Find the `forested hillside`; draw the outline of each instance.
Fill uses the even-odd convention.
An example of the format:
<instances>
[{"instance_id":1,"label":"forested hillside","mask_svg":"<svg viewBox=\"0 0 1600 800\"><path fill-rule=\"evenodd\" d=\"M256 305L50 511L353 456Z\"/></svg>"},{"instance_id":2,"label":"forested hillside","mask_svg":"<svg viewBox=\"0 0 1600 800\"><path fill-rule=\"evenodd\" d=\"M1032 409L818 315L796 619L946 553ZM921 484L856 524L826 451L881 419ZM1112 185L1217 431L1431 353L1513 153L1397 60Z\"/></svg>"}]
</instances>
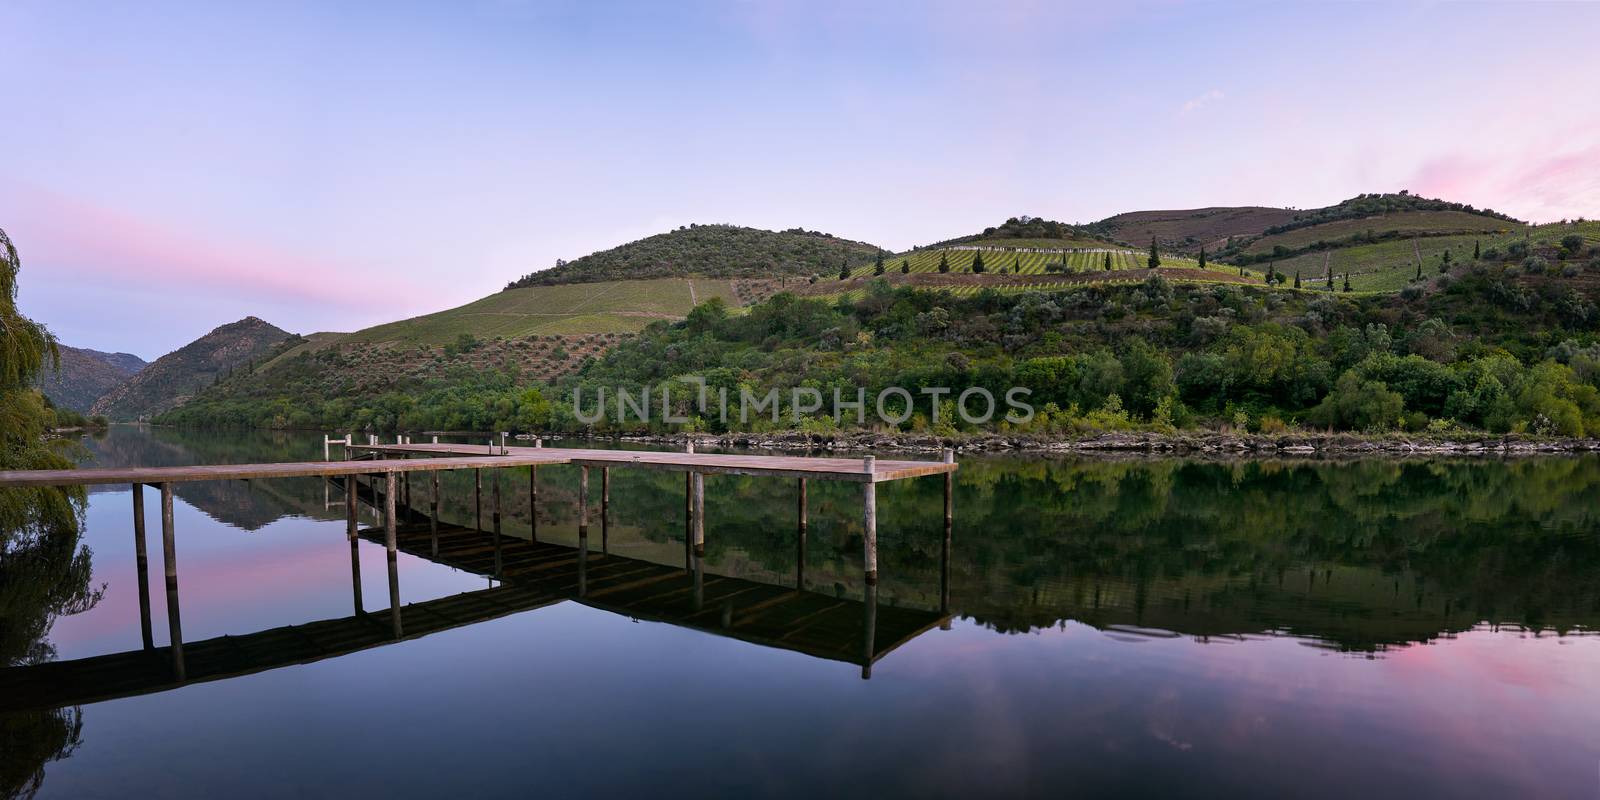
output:
<instances>
[{"instance_id":1,"label":"forested hillside","mask_svg":"<svg viewBox=\"0 0 1600 800\"><path fill-rule=\"evenodd\" d=\"M128 353L107 353L61 345L59 349L60 361L56 367L45 369L38 379L39 389L58 407L81 413L88 413L97 400L144 367L146 362Z\"/></svg>"},{"instance_id":2,"label":"forested hillside","mask_svg":"<svg viewBox=\"0 0 1600 800\"><path fill-rule=\"evenodd\" d=\"M530 286L668 277L763 278L783 276L806 276L837 272L841 265L856 261L879 250L873 245L797 228L778 232L728 225L691 225L568 261L558 262L555 267L529 274L508 284L507 289Z\"/></svg>"},{"instance_id":3,"label":"forested hillside","mask_svg":"<svg viewBox=\"0 0 1600 800\"><path fill-rule=\"evenodd\" d=\"M267 353L290 334L256 317L248 317L240 321L221 326L191 343L158 359L98 400L91 409L92 413L106 416L114 421L135 420L155 415L179 405L196 392L237 368L246 367Z\"/></svg>"}]
</instances>

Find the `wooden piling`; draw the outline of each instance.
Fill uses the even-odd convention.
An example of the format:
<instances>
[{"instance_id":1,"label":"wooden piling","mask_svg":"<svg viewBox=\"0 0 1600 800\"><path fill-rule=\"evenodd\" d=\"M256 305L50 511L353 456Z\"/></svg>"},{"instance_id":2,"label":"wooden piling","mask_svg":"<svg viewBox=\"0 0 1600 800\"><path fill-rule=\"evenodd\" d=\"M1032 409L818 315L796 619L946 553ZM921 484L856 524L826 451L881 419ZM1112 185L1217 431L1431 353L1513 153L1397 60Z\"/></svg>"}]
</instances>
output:
<instances>
[{"instance_id":1,"label":"wooden piling","mask_svg":"<svg viewBox=\"0 0 1600 800\"><path fill-rule=\"evenodd\" d=\"M693 513L692 501L693 483L692 473L685 473L684 509L685 570L692 569L692 558L693 554L692 543ZM685 451L688 455L694 453L694 441L690 438L686 443Z\"/></svg>"},{"instance_id":2,"label":"wooden piling","mask_svg":"<svg viewBox=\"0 0 1600 800\"><path fill-rule=\"evenodd\" d=\"M864 592L864 604L863 661L861 675L862 680L870 680L872 667L875 658L876 646L877 589L875 575L867 582Z\"/></svg>"},{"instance_id":3,"label":"wooden piling","mask_svg":"<svg viewBox=\"0 0 1600 800\"><path fill-rule=\"evenodd\" d=\"M397 549L397 537L395 513L395 496L397 485L397 474L389 471L386 475L385 510L385 528L387 561L389 578L390 610L393 636L397 639L403 637L398 576Z\"/></svg>"},{"instance_id":4,"label":"wooden piling","mask_svg":"<svg viewBox=\"0 0 1600 800\"><path fill-rule=\"evenodd\" d=\"M431 488L430 501L430 551L432 556L438 556L438 533L440 505L440 484L438 471L430 471Z\"/></svg>"},{"instance_id":5,"label":"wooden piling","mask_svg":"<svg viewBox=\"0 0 1600 800\"><path fill-rule=\"evenodd\" d=\"M154 648L151 613L151 604L149 591L148 562L146 543L143 485L136 483L132 485L136 565L142 641L145 650L150 650Z\"/></svg>"},{"instance_id":6,"label":"wooden piling","mask_svg":"<svg viewBox=\"0 0 1600 800\"><path fill-rule=\"evenodd\" d=\"M797 555L796 590L803 590L805 585L806 542L808 530L807 507L807 480L799 477L798 481L797 515Z\"/></svg>"},{"instance_id":7,"label":"wooden piling","mask_svg":"<svg viewBox=\"0 0 1600 800\"><path fill-rule=\"evenodd\" d=\"M500 476L501 470L492 468L492 515L494 554L494 574L497 578L501 576L502 572L501 509Z\"/></svg>"},{"instance_id":8,"label":"wooden piling","mask_svg":"<svg viewBox=\"0 0 1600 800\"><path fill-rule=\"evenodd\" d=\"M161 483L160 487L165 580L166 586L170 649L175 680L181 683L187 678L184 661L175 551L175 529L172 487L170 483Z\"/></svg>"},{"instance_id":9,"label":"wooden piling","mask_svg":"<svg viewBox=\"0 0 1600 800\"><path fill-rule=\"evenodd\" d=\"M863 483L863 524L864 546L864 564L866 580L869 585L875 585L877 580L877 527L876 484L870 480ZM863 460L864 470L870 474L874 471L875 457L866 455Z\"/></svg>"},{"instance_id":10,"label":"wooden piling","mask_svg":"<svg viewBox=\"0 0 1600 800\"><path fill-rule=\"evenodd\" d=\"M347 476L345 480L346 521L347 535L351 559L352 575L353 604L356 616L364 614L359 555L359 541L357 513L358 509L357 487L354 481L354 476Z\"/></svg>"},{"instance_id":11,"label":"wooden piling","mask_svg":"<svg viewBox=\"0 0 1600 800\"><path fill-rule=\"evenodd\" d=\"M581 465L580 472L578 503L578 530L581 546L586 548L588 529L588 490L589 468Z\"/></svg>"},{"instance_id":12,"label":"wooden piling","mask_svg":"<svg viewBox=\"0 0 1600 800\"><path fill-rule=\"evenodd\" d=\"M705 553L704 524L705 520L704 474L699 472L692 473L693 499L693 552L697 558L703 557Z\"/></svg>"},{"instance_id":13,"label":"wooden piling","mask_svg":"<svg viewBox=\"0 0 1600 800\"><path fill-rule=\"evenodd\" d=\"M601 523L602 553L606 555L609 551L608 543L609 537L609 467L601 467Z\"/></svg>"}]
</instances>

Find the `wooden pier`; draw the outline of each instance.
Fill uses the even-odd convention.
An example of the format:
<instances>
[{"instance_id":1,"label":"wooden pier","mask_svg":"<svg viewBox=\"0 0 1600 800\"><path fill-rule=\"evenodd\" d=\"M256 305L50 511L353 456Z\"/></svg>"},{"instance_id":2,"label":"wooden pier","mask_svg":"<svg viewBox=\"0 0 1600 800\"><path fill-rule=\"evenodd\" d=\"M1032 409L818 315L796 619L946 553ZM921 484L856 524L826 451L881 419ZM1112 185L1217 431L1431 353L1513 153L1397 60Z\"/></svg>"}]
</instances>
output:
<instances>
[{"instance_id":1,"label":"wooden pier","mask_svg":"<svg viewBox=\"0 0 1600 800\"><path fill-rule=\"evenodd\" d=\"M372 628L384 622L381 641L393 641L563 600L860 665L865 679L876 659L934 625L948 625L948 594L942 590L938 613L890 607L880 612L877 602L876 483L934 475L945 476L945 550L950 544L952 452L939 461L889 460L717 454L633 451L460 444L355 444L324 438L324 445L344 443L346 460L256 464L0 472L0 487L132 484L143 651L0 670L0 696L30 707L90 702L299 663L377 645ZM344 485L355 617L185 645L181 627L172 485L179 482L319 477ZM803 557L794 588L706 574L704 562L705 477L708 473L796 478L799 490L797 539L803 555L807 528L806 485L810 479L862 483L864 597L858 601L804 591ZM608 555L609 470L614 467L685 472L685 564L682 568ZM538 541L537 513L527 539L501 535L501 480L492 477L492 529L483 529L481 470L530 466L529 496L538 509L538 467L562 465L579 469L577 548ZM397 555L401 551L506 582L516 592L477 593L400 607ZM159 489L169 646L155 648L151 631L143 489L148 484ZM381 537L387 552L390 607L382 615L362 610L357 541ZM439 521L439 471L476 470L477 526L451 526ZM601 553L589 549L589 469L600 468ZM431 476L428 514L415 511L409 475L420 472ZM382 511L383 529L360 529L356 516L362 498ZM477 611L442 615L440 609L463 607ZM285 636L302 643L279 648Z\"/></svg>"}]
</instances>

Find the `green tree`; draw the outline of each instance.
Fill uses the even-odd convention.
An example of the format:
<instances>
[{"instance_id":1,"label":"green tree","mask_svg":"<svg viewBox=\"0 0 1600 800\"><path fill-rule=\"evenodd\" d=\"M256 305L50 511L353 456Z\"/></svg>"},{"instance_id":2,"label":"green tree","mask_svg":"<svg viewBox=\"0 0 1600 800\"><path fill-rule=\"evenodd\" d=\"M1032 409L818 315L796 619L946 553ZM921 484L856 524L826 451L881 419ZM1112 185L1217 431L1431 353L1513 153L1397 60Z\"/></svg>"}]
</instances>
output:
<instances>
[{"instance_id":1,"label":"green tree","mask_svg":"<svg viewBox=\"0 0 1600 800\"><path fill-rule=\"evenodd\" d=\"M1477 240L1475 240L1474 245L1473 260L1476 261L1481 259L1481 255L1480 242Z\"/></svg>"},{"instance_id":2,"label":"green tree","mask_svg":"<svg viewBox=\"0 0 1600 800\"><path fill-rule=\"evenodd\" d=\"M874 275L879 276L884 275L886 270L884 262L884 256L883 252L880 248L877 252L876 257L874 271Z\"/></svg>"},{"instance_id":3,"label":"green tree","mask_svg":"<svg viewBox=\"0 0 1600 800\"><path fill-rule=\"evenodd\" d=\"M1155 237L1152 236L1149 247L1149 252L1147 260L1148 268L1155 269L1159 267L1161 262Z\"/></svg>"},{"instance_id":4,"label":"green tree","mask_svg":"<svg viewBox=\"0 0 1600 800\"><path fill-rule=\"evenodd\" d=\"M1198 269L1202 270L1206 269L1206 252L1204 246L1202 246L1199 251L1198 258Z\"/></svg>"},{"instance_id":5,"label":"green tree","mask_svg":"<svg viewBox=\"0 0 1600 800\"><path fill-rule=\"evenodd\" d=\"M1296 270L1294 278L1294 288L1298 289L1302 288L1301 276L1300 272Z\"/></svg>"},{"instance_id":6,"label":"green tree","mask_svg":"<svg viewBox=\"0 0 1600 800\"><path fill-rule=\"evenodd\" d=\"M849 279L851 275L851 271L847 263L841 265L840 271L838 277L841 281Z\"/></svg>"},{"instance_id":7,"label":"green tree","mask_svg":"<svg viewBox=\"0 0 1600 800\"><path fill-rule=\"evenodd\" d=\"M1348 292L1352 291L1351 283L1350 282L1348 273L1345 273L1344 277L1343 286L1343 291Z\"/></svg>"},{"instance_id":8,"label":"green tree","mask_svg":"<svg viewBox=\"0 0 1600 800\"><path fill-rule=\"evenodd\" d=\"M902 274L909 274L910 272L909 259L903 259L900 266L900 270Z\"/></svg>"},{"instance_id":9,"label":"green tree","mask_svg":"<svg viewBox=\"0 0 1600 800\"><path fill-rule=\"evenodd\" d=\"M1109 251L1104 253L1103 264L1103 269L1108 272L1113 270L1111 256Z\"/></svg>"},{"instance_id":10,"label":"green tree","mask_svg":"<svg viewBox=\"0 0 1600 800\"><path fill-rule=\"evenodd\" d=\"M941 251L941 256L938 268L939 273L950 273L950 267L947 254L947 251Z\"/></svg>"},{"instance_id":11,"label":"green tree","mask_svg":"<svg viewBox=\"0 0 1600 800\"><path fill-rule=\"evenodd\" d=\"M1404 398L1391 390L1380 380L1364 380L1353 370L1348 370L1340 376L1332 391L1307 415L1312 424L1344 430L1375 431L1389 430L1397 425L1404 411Z\"/></svg>"},{"instance_id":12,"label":"green tree","mask_svg":"<svg viewBox=\"0 0 1600 800\"><path fill-rule=\"evenodd\" d=\"M974 258L971 267L971 271L976 274L980 274L985 272L986 268L981 250L974 250Z\"/></svg>"}]
</instances>

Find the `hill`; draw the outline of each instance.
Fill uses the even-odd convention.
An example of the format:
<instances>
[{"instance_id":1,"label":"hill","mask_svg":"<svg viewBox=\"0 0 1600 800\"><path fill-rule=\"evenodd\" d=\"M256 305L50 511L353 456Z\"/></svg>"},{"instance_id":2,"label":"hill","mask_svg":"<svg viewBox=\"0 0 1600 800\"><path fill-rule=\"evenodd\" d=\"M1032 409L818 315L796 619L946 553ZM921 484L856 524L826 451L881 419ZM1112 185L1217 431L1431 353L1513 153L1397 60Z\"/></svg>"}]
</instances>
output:
<instances>
[{"instance_id":1,"label":"hill","mask_svg":"<svg viewBox=\"0 0 1600 800\"><path fill-rule=\"evenodd\" d=\"M1294 222L1297 212L1289 209L1247 206L1243 207L1210 207L1197 209L1140 211L1118 214L1087 226L1087 230L1100 234L1115 241L1134 246L1145 246L1153 237L1163 249L1189 253L1194 253L1204 246L1209 252L1219 250L1230 237L1247 237L1260 235L1270 228Z\"/></svg>"},{"instance_id":2,"label":"hill","mask_svg":"<svg viewBox=\"0 0 1600 800\"><path fill-rule=\"evenodd\" d=\"M765 281L688 278L649 279L512 288L456 308L347 333L320 333L286 339L264 356L256 370L239 371L211 385L160 421L181 424L228 419L240 408L272 408L272 424L293 425L303 404L295 401L305 397L372 405L375 398L392 397L401 405L434 391L455 392L464 398L477 390L470 387L550 381L570 376L611 347L652 323L681 321L695 305L716 298L733 309L782 288L782 279ZM467 415L437 422L433 427L456 430L487 429L490 422ZM374 415L393 413L372 409Z\"/></svg>"},{"instance_id":3,"label":"hill","mask_svg":"<svg viewBox=\"0 0 1600 800\"><path fill-rule=\"evenodd\" d=\"M60 357L59 370L46 369L37 382L38 387L55 406L82 413L88 413L95 401L144 367L146 362L134 355L125 353L109 353L61 345L59 349Z\"/></svg>"},{"instance_id":4,"label":"hill","mask_svg":"<svg viewBox=\"0 0 1600 800\"><path fill-rule=\"evenodd\" d=\"M158 359L97 400L89 410L114 420L132 420L153 416L176 406L223 375L250 364L263 357L290 334L254 316L221 326L191 343Z\"/></svg>"},{"instance_id":5,"label":"hill","mask_svg":"<svg viewBox=\"0 0 1600 800\"><path fill-rule=\"evenodd\" d=\"M558 264L553 268L532 273L509 283L507 289L534 286L667 277L770 278L781 276L806 276L838 271L840 265L876 252L879 247L798 228L779 232L729 225L691 225Z\"/></svg>"}]
</instances>

